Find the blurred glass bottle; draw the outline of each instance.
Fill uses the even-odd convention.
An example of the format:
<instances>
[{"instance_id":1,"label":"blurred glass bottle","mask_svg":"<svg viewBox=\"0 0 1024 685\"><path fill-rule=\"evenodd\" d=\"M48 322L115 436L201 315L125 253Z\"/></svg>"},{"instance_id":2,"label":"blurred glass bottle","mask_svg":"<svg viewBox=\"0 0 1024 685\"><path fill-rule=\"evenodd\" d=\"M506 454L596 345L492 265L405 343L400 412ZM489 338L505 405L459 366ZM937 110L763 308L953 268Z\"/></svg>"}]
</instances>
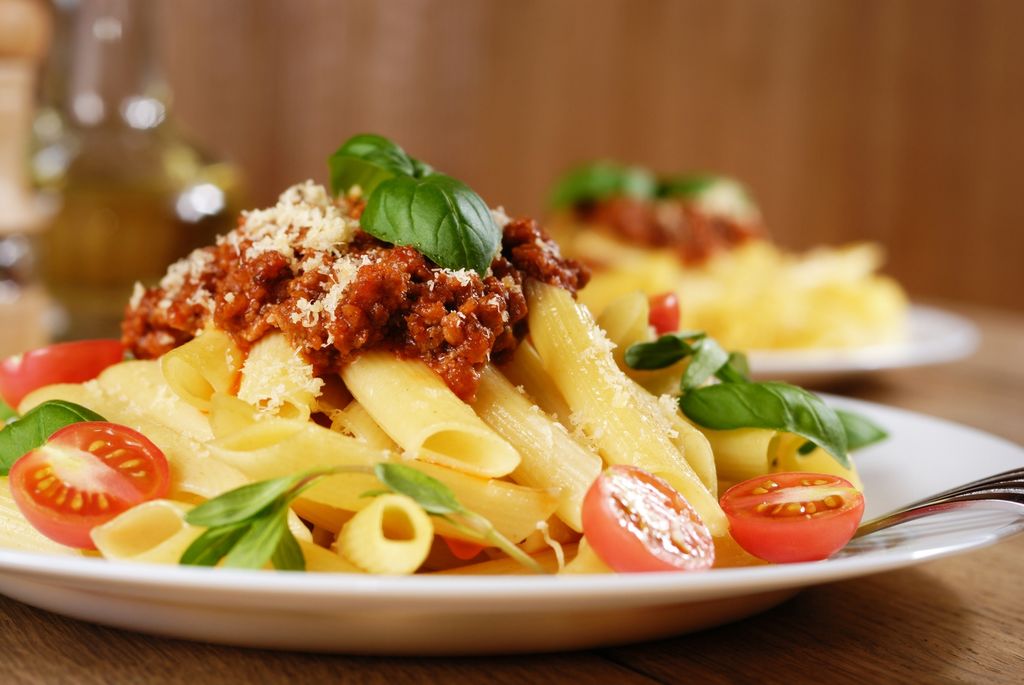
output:
<instances>
[{"instance_id":1,"label":"blurred glass bottle","mask_svg":"<svg viewBox=\"0 0 1024 685\"><path fill-rule=\"evenodd\" d=\"M239 205L239 174L234 166L211 158L180 136L169 115L170 94L158 71L153 33L156 4L150 0L58 0L56 39L46 85L46 105L34 121L37 149L32 159L36 183L59 194L62 202L51 227L40 238L40 259L45 282L66 315L55 336L64 339L119 336L119 322L136 280L150 285L159 279L171 262L232 227Z\"/></svg>"}]
</instances>

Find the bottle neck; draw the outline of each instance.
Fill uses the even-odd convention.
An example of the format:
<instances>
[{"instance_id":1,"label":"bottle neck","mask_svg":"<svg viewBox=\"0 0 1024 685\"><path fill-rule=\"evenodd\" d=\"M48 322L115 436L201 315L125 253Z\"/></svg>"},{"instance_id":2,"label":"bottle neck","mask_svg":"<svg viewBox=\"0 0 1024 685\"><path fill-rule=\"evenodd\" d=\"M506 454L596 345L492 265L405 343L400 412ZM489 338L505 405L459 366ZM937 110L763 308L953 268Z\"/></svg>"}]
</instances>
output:
<instances>
[{"instance_id":1,"label":"bottle neck","mask_svg":"<svg viewBox=\"0 0 1024 685\"><path fill-rule=\"evenodd\" d=\"M71 51L69 56L66 107L71 121L82 128L125 126L141 130L154 128L164 121L167 108L167 93L156 64L155 54L152 0L62 0L61 7L70 14Z\"/></svg>"}]
</instances>

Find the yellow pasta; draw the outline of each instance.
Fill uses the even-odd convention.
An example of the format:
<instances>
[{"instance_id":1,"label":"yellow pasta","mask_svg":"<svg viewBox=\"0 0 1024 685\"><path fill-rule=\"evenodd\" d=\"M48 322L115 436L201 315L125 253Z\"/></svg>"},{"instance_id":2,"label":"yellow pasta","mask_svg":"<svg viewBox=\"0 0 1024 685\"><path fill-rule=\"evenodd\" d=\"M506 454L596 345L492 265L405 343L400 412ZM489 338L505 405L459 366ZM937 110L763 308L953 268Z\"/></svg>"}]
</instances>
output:
<instances>
[{"instance_id":1,"label":"yellow pasta","mask_svg":"<svg viewBox=\"0 0 1024 685\"><path fill-rule=\"evenodd\" d=\"M132 561L150 563L176 564L185 550L204 530L189 524L183 519L191 507L182 503L162 499L145 502L122 513L110 521L93 529L91 536L99 552L107 559Z\"/></svg>"},{"instance_id":2,"label":"yellow pasta","mask_svg":"<svg viewBox=\"0 0 1024 685\"><path fill-rule=\"evenodd\" d=\"M545 369L542 361L535 348L529 340L524 340L516 349L512 361L502 368L502 372L512 384L523 388L530 397L534 399L538 406L550 415L555 416L564 425L568 426L571 412L567 403Z\"/></svg>"},{"instance_id":3,"label":"yellow pasta","mask_svg":"<svg viewBox=\"0 0 1024 685\"><path fill-rule=\"evenodd\" d=\"M272 414L291 419L307 420L315 406L324 382L315 375L312 366L300 357L281 333L271 333L263 337L252 346L241 369L241 377L237 397Z\"/></svg>"},{"instance_id":4,"label":"yellow pasta","mask_svg":"<svg viewBox=\"0 0 1024 685\"><path fill-rule=\"evenodd\" d=\"M401 448L383 431L361 404L356 401L352 401L343 409L335 413L332 419L331 428L350 434L373 448L397 451Z\"/></svg>"},{"instance_id":5,"label":"yellow pasta","mask_svg":"<svg viewBox=\"0 0 1024 685\"><path fill-rule=\"evenodd\" d=\"M631 464L662 477L685 496L715 536L725 534L728 524L715 498L702 483L670 437L671 426L662 414L647 412L641 390L617 368L611 354L608 341L582 308L578 308L567 291L532 281L527 285L530 328L536 348L548 371L573 410L572 418L579 428L597 447L606 462Z\"/></svg>"},{"instance_id":6,"label":"yellow pasta","mask_svg":"<svg viewBox=\"0 0 1024 685\"><path fill-rule=\"evenodd\" d=\"M757 428L749 428L719 431L701 428L701 432L706 436L715 454L718 471L718 477L724 484L733 484L768 472L770 468L770 447L776 436L776 431Z\"/></svg>"},{"instance_id":7,"label":"yellow pasta","mask_svg":"<svg viewBox=\"0 0 1024 685\"><path fill-rule=\"evenodd\" d=\"M186 402L203 411L208 411L211 397L216 392L228 392L234 384L244 360L242 352L227 333L213 328L204 331L192 340L168 352L160 358L161 368L168 384Z\"/></svg>"},{"instance_id":8,"label":"yellow pasta","mask_svg":"<svg viewBox=\"0 0 1024 685\"><path fill-rule=\"evenodd\" d=\"M438 465L415 461L404 461L394 453L373 448L355 438L343 435L309 422L269 419L209 444L209 450L221 460L235 467L253 480L262 480L296 473L305 469L344 466L369 468L382 461L400 461L442 482L451 489L463 506L484 516L501 532L512 540L522 540L554 512L558 504L558 497L553 493L504 481L484 479ZM304 498L349 511L358 511L370 502L362 493L381 488L380 484L373 475L343 474L324 478L303 494ZM438 522L439 532L456 537L466 537L442 522Z\"/></svg>"},{"instance_id":9,"label":"yellow pasta","mask_svg":"<svg viewBox=\"0 0 1024 685\"><path fill-rule=\"evenodd\" d=\"M493 431L421 361L400 359L386 352L367 352L342 369L342 378L360 404L389 436L408 453L420 459L485 477L497 477L509 474L519 465L520 458L515 449Z\"/></svg>"},{"instance_id":10,"label":"yellow pasta","mask_svg":"<svg viewBox=\"0 0 1024 685\"><path fill-rule=\"evenodd\" d=\"M387 494L378 496L367 506L358 512L340 531L336 544L338 552L352 563L370 573L397 575L410 574L420 567L429 552L434 533L433 526L429 517L415 501L403 495Z\"/></svg>"},{"instance_id":11,"label":"yellow pasta","mask_svg":"<svg viewBox=\"0 0 1024 685\"><path fill-rule=\"evenodd\" d=\"M103 393L127 404L133 408L169 428L180 432L194 440L202 442L213 438L210 424L205 414L176 394L165 379L160 362L153 360L121 362L109 367L98 376L97 381Z\"/></svg>"},{"instance_id":12,"label":"yellow pasta","mask_svg":"<svg viewBox=\"0 0 1024 685\"><path fill-rule=\"evenodd\" d=\"M563 425L553 420L522 394L494 367L488 366L482 375L474 408L487 424L516 448L523 459L511 476L516 482L540 488L548 488L559 491L560 503L556 513L564 522L577 531L582 531L580 513L583 497L602 469L601 459L570 436Z\"/></svg>"},{"instance_id":13,"label":"yellow pasta","mask_svg":"<svg viewBox=\"0 0 1024 685\"><path fill-rule=\"evenodd\" d=\"M60 399L76 403L91 409L110 421L130 427L144 435L162 450L167 458L171 473L171 497L182 500L184 495L191 494L209 498L248 483L249 479L239 470L214 457L206 446L166 426L134 408L126 402L104 393L98 383L90 382L83 384L60 384L47 386L27 395L18 407L21 414L47 400Z\"/></svg>"}]
</instances>

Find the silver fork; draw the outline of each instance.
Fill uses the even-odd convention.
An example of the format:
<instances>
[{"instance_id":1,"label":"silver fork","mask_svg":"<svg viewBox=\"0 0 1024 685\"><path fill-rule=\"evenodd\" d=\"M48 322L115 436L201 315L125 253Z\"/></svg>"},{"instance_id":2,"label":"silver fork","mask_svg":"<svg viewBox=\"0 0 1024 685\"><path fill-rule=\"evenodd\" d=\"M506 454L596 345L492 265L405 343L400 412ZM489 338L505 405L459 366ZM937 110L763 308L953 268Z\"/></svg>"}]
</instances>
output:
<instances>
[{"instance_id":1,"label":"silver fork","mask_svg":"<svg viewBox=\"0 0 1024 685\"><path fill-rule=\"evenodd\" d=\"M965 484L915 502L900 509L861 524L853 538L858 538L895 525L943 511L971 508L1006 508L1015 509L1024 517L1024 468L1018 468Z\"/></svg>"}]
</instances>

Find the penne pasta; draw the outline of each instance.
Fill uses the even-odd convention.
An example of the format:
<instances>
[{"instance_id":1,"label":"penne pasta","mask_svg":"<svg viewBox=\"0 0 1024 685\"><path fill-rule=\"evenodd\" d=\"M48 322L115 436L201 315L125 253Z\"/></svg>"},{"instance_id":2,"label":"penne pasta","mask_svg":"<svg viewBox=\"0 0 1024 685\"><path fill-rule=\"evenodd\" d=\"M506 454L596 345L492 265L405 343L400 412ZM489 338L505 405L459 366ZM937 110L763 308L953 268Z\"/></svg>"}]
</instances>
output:
<instances>
[{"instance_id":1,"label":"penne pasta","mask_svg":"<svg viewBox=\"0 0 1024 685\"><path fill-rule=\"evenodd\" d=\"M160 359L161 368L168 384L183 400L202 411L208 411L212 395L216 392L229 392L235 384L244 359L242 352L227 333L211 327L190 341L163 355Z\"/></svg>"},{"instance_id":2,"label":"penne pasta","mask_svg":"<svg viewBox=\"0 0 1024 685\"><path fill-rule=\"evenodd\" d=\"M281 333L272 333L261 338L249 351L242 366L237 397L273 415L296 420L306 420L317 405L317 400L324 382L315 375L312 366L300 357Z\"/></svg>"},{"instance_id":3,"label":"penne pasta","mask_svg":"<svg viewBox=\"0 0 1024 685\"><path fill-rule=\"evenodd\" d=\"M186 499L189 494L210 498L249 482L248 478L239 470L213 456L207 446L171 429L125 402L105 393L97 382L82 384L60 384L47 386L27 395L19 406L19 411L23 413L49 399L61 399L76 403L91 409L110 421L127 426L143 434L163 451L167 458L171 473L172 486L170 495L174 499Z\"/></svg>"},{"instance_id":4,"label":"penne pasta","mask_svg":"<svg viewBox=\"0 0 1024 685\"><path fill-rule=\"evenodd\" d=\"M513 480L526 485L558 491L560 503L556 511L560 519L577 531L583 530L580 515L583 497L601 470L602 464L600 457L576 441L562 425L548 416L521 393L494 366L488 366L482 375L474 408L487 424L516 448L522 460L512 475Z\"/></svg>"},{"instance_id":5,"label":"penne pasta","mask_svg":"<svg viewBox=\"0 0 1024 685\"><path fill-rule=\"evenodd\" d=\"M419 459L484 477L497 477L509 474L519 465L520 457L514 448L491 429L422 362L397 358L386 352L368 352L344 367L341 375L354 397L376 422L403 450Z\"/></svg>"},{"instance_id":6,"label":"penne pasta","mask_svg":"<svg viewBox=\"0 0 1024 685\"><path fill-rule=\"evenodd\" d=\"M343 409L335 413L331 426L332 430L338 430L349 434L373 448L397 451L401 448L383 431L361 404L356 401L352 401Z\"/></svg>"},{"instance_id":7,"label":"penne pasta","mask_svg":"<svg viewBox=\"0 0 1024 685\"><path fill-rule=\"evenodd\" d=\"M104 558L148 563L177 564L182 554L195 539L202 533L203 529L189 524L183 519L191 507L182 503L163 499L146 502L127 510L108 522L93 529L91 536L97 549Z\"/></svg>"},{"instance_id":8,"label":"penne pasta","mask_svg":"<svg viewBox=\"0 0 1024 685\"><path fill-rule=\"evenodd\" d=\"M568 405L546 370L536 350L529 340L524 340L516 349L512 361L502 367L502 372L513 385L523 388L542 410L558 419L565 426L570 426L570 410Z\"/></svg>"},{"instance_id":9,"label":"penne pasta","mask_svg":"<svg viewBox=\"0 0 1024 685\"><path fill-rule=\"evenodd\" d=\"M585 310L577 306L568 292L537 282L530 282L527 287L531 335L541 359L573 411L572 418L579 430L595 444L606 462L631 464L662 477L685 496L715 536L725 534L728 524L715 498L703 484L669 436L673 429L662 413L649 412L649 401L638 387L619 370L615 363L603 332L597 328Z\"/></svg>"}]
</instances>

